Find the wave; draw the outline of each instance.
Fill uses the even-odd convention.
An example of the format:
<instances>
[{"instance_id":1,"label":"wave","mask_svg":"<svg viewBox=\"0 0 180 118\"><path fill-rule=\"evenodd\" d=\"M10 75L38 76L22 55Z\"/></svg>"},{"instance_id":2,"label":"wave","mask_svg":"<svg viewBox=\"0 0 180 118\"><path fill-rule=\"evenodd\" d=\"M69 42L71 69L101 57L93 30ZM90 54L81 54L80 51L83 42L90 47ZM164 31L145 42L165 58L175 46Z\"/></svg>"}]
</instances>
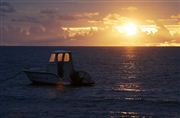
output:
<instances>
[{"instance_id":1,"label":"wave","mask_svg":"<svg viewBox=\"0 0 180 118\"><path fill-rule=\"evenodd\" d=\"M115 102L127 102L138 103L142 104L140 103L145 104L143 103L152 104L165 104L172 105L176 105L180 106L180 100L176 100L162 99L157 99L143 98L98 98L100 99L94 98L96 99L90 99L94 102L109 102L107 101L112 102L112 101Z\"/></svg>"}]
</instances>

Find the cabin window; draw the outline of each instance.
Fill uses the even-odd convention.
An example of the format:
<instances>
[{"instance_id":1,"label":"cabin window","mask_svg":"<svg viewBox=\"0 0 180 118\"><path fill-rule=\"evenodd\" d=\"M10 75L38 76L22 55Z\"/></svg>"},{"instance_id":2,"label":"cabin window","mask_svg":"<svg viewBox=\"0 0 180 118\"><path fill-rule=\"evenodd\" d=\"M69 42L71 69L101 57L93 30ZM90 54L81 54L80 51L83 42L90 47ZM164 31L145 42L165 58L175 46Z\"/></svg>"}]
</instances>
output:
<instances>
[{"instance_id":1,"label":"cabin window","mask_svg":"<svg viewBox=\"0 0 180 118\"><path fill-rule=\"evenodd\" d=\"M66 62L70 61L70 57L69 53L65 53L64 56L64 62Z\"/></svg>"},{"instance_id":2,"label":"cabin window","mask_svg":"<svg viewBox=\"0 0 180 118\"><path fill-rule=\"evenodd\" d=\"M49 62L55 62L55 56L56 56L53 52L50 57Z\"/></svg>"},{"instance_id":3,"label":"cabin window","mask_svg":"<svg viewBox=\"0 0 180 118\"><path fill-rule=\"evenodd\" d=\"M63 59L63 55L64 54L60 53L58 55L58 62L61 62Z\"/></svg>"}]
</instances>

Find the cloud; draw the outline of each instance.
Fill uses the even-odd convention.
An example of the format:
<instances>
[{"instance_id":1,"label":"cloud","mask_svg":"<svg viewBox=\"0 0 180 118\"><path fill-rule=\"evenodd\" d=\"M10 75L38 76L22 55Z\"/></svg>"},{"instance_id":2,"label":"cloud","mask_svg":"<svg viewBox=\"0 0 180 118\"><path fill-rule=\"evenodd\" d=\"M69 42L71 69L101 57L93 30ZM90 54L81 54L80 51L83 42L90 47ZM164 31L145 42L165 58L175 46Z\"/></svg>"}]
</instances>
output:
<instances>
[{"instance_id":1,"label":"cloud","mask_svg":"<svg viewBox=\"0 0 180 118\"><path fill-rule=\"evenodd\" d=\"M56 31L55 32L56 28L52 29L46 29L45 27L37 25L31 25L29 26L10 26L5 29L4 27L1 33L4 35L2 35L4 44L23 45L47 45L52 43L63 42L61 41L65 40L62 35L62 30Z\"/></svg>"},{"instance_id":2,"label":"cloud","mask_svg":"<svg viewBox=\"0 0 180 118\"><path fill-rule=\"evenodd\" d=\"M61 41L64 39L63 36L64 31L61 29L61 25L60 22L63 21L76 21L78 17L77 15L75 18L74 14L72 15L63 15L59 14L54 10L53 10L47 9L49 10L44 10L40 12L40 15L34 15L28 16L20 15L9 17L10 21L11 22L6 23L6 29L7 30L3 29L3 37L7 43L12 44L10 43L15 43L15 39L17 42L23 43L21 42L28 43L33 43L33 41L35 45L35 42L39 44L41 44L37 42L42 42L42 44L45 44L45 42L50 42ZM52 39L54 40L49 40ZM62 40L57 40L60 39Z\"/></svg>"},{"instance_id":3,"label":"cloud","mask_svg":"<svg viewBox=\"0 0 180 118\"><path fill-rule=\"evenodd\" d=\"M176 45L180 45L180 39L178 38L178 34L174 35L170 35L170 31L162 24L158 22L156 22L156 26L158 31L154 33L147 33L143 32L140 30L137 31L137 35L136 35L132 37L126 36L126 34L121 33L111 27L103 27L105 28L98 27L98 30L92 30L91 31L92 27L89 32L88 29L86 32L80 31L84 33L77 32L72 35L67 35L66 39L70 39L69 40L73 39L72 43L69 44L78 45L78 44L87 45L127 45L132 45L141 46L150 45L152 46L167 45L171 46ZM73 31L71 32L70 30L66 33L70 32L68 33L73 33ZM127 41L129 41L130 38L132 41L132 43ZM116 18L112 18L115 19L116 21Z\"/></svg>"},{"instance_id":4,"label":"cloud","mask_svg":"<svg viewBox=\"0 0 180 118\"><path fill-rule=\"evenodd\" d=\"M6 17L7 15L3 13L0 12L0 17Z\"/></svg>"},{"instance_id":5,"label":"cloud","mask_svg":"<svg viewBox=\"0 0 180 118\"><path fill-rule=\"evenodd\" d=\"M92 19L100 14L97 12L91 12L93 13L89 12L87 12L85 13L72 14L60 15L62 14L57 15L57 18L59 18L59 20L65 20L63 21L69 20L67 21L76 20L85 20Z\"/></svg>"},{"instance_id":6,"label":"cloud","mask_svg":"<svg viewBox=\"0 0 180 118\"><path fill-rule=\"evenodd\" d=\"M16 18L12 18L12 20L10 21L15 22L22 22L20 23L25 22L34 23L38 23L39 25L40 21L35 17L31 16L21 16L23 17Z\"/></svg>"},{"instance_id":7,"label":"cloud","mask_svg":"<svg viewBox=\"0 0 180 118\"><path fill-rule=\"evenodd\" d=\"M40 11L40 15L41 14L47 17L51 17L52 19L52 17L57 19L58 20L66 21L67 19L67 21L76 20L87 19L91 19L99 15L99 13L97 12L88 12L78 13L64 14L60 14L58 11L58 9L44 9Z\"/></svg>"},{"instance_id":8,"label":"cloud","mask_svg":"<svg viewBox=\"0 0 180 118\"><path fill-rule=\"evenodd\" d=\"M171 18L174 19L180 19L180 14L176 14L178 15L172 15Z\"/></svg>"},{"instance_id":9,"label":"cloud","mask_svg":"<svg viewBox=\"0 0 180 118\"><path fill-rule=\"evenodd\" d=\"M99 14L98 12L87 12L83 13L75 14L74 16L81 19L89 19L100 15Z\"/></svg>"},{"instance_id":10,"label":"cloud","mask_svg":"<svg viewBox=\"0 0 180 118\"><path fill-rule=\"evenodd\" d=\"M77 20L77 18L71 15L61 15L57 16L58 20L62 20L66 21Z\"/></svg>"},{"instance_id":11,"label":"cloud","mask_svg":"<svg viewBox=\"0 0 180 118\"><path fill-rule=\"evenodd\" d=\"M57 9L43 9L45 10L41 10L40 13L42 15L44 15L42 16L47 18L59 20L66 21L77 20L77 18L75 16L67 14L59 14Z\"/></svg>"},{"instance_id":12,"label":"cloud","mask_svg":"<svg viewBox=\"0 0 180 118\"><path fill-rule=\"evenodd\" d=\"M55 9L43 9L45 10L41 10L40 13L41 14L49 14L47 15L57 14L59 12Z\"/></svg>"},{"instance_id":13,"label":"cloud","mask_svg":"<svg viewBox=\"0 0 180 118\"><path fill-rule=\"evenodd\" d=\"M122 9L122 10L127 11L132 11L130 12L134 11L137 11L139 9L136 7L131 6L123 8Z\"/></svg>"},{"instance_id":14,"label":"cloud","mask_svg":"<svg viewBox=\"0 0 180 118\"><path fill-rule=\"evenodd\" d=\"M166 19L160 19L156 20L159 22L163 22L161 23L168 25L169 24L173 25L171 24L178 24L179 20L180 19L168 18Z\"/></svg>"},{"instance_id":15,"label":"cloud","mask_svg":"<svg viewBox=\"0 0 180 118\"><path fill-rule=\"evenodd\" d=\"M7 13L11 13L16 12L15 8L8 2L0 2L0 12Z\"/></svg>"},{"instance_id":16,"label":"cloud","mask_svg":"<svg viewBox=\"0 0 180 118\"><path fill-rule=\"evenodd\" d=\"M150 24L155 24L155 21L151 19L147 19L146 18L145 23Z\"/></svg>"},{"instance_id":17,"label":"cloud","mask_svg":"<svg viewBox=\"0 0 180 118\"><path fill-rule=\"evenodd\" d=\"M129 18L122 16L116 13L111 13L113 14L109 14L103 18L103 21L105 25L119 25L124 23L130 20Z\"/></svg>"}]
</instances>

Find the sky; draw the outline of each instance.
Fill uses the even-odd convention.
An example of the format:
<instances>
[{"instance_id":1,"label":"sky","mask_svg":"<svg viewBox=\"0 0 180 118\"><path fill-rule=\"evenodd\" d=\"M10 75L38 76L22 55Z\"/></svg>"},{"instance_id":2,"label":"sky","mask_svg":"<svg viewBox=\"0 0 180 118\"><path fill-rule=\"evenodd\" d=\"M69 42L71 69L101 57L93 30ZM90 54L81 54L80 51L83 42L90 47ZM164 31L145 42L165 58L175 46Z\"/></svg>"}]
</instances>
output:
<instances>
[{"instance_id":1,"label":"sky","mask_svg":"<svg viewBox=\"0 0 180 118\"><path fill-rule=\"evenodd\" d=\"M49 46L180 46L180 40L179 36L180 32L180 0L30 0L0 0L0 45L44 46L42 45Z\"/></svg>"}]
</instances>

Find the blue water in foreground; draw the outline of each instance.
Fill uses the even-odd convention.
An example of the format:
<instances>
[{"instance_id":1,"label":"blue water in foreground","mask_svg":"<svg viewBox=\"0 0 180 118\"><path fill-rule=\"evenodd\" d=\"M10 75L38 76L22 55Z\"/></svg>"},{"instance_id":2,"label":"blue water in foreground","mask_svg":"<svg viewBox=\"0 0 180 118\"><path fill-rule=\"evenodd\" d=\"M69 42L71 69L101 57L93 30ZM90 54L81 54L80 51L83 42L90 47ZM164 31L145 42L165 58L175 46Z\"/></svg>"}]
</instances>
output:
<instances>
[{"instance_id":1,"label":"blue water in foreground","mask_svg":"<svg viewBox=\"0 0 180 118\"><path fill-rule=\"evenodd\" d=\"M64 118L104 118L135 117L139 118L143 117L168 118L180 118L180 48L158 48L153 47L149 48L137 47L132 48L124 47L0 47L0 82L12 76L23 69L23 67L27 67L40 66L45 67L51 51L58 49L72 50L73 54L73 62L77 70L84 70L90 73L92 77L96 82L96 85L91 87L51 86L33 86L26 76L22 74L10 80L0 84L0 118Z\"/></svg>"}]
</instances>

